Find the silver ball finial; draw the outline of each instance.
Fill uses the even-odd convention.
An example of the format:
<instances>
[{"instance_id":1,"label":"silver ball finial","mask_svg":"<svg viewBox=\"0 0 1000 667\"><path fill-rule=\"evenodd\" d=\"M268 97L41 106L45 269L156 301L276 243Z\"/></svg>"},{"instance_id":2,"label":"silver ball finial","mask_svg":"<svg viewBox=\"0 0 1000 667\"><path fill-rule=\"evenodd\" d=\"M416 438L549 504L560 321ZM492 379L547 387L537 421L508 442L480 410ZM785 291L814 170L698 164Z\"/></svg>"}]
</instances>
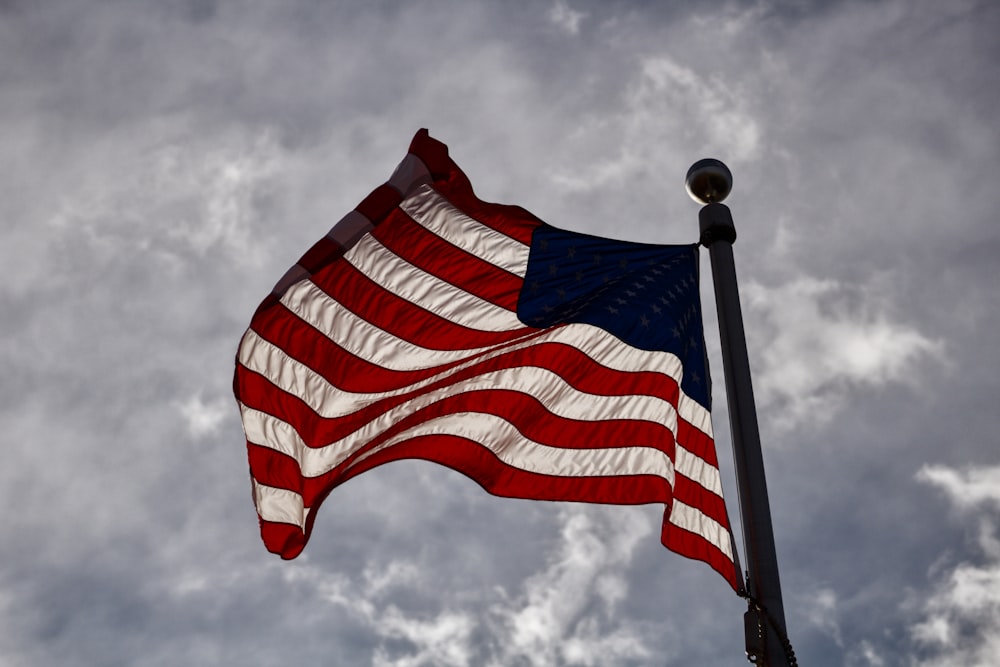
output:
<instances>
[{"instance_id":1,"label":"silver ball finial","mask_svg":"<svg viewBox=\"0 0 1000 667\"><path fill-rule=\"evenodd\" d=\"M733 183L732 175L728 167L722 162L716 159L706 158L694 163L687 172L685 183L688 194L696 201L703 204L718 203L724 200L731 191Z\"/></svg>"}]
</instances>

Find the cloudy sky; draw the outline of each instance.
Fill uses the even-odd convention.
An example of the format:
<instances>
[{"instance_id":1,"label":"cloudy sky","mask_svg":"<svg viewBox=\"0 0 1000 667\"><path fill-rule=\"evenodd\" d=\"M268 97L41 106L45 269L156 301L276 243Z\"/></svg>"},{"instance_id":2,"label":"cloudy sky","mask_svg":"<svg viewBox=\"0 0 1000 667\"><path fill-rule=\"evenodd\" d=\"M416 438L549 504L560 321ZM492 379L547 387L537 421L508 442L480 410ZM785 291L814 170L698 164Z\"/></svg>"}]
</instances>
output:
<instances>
[{"instance_id":1,"label":"cloudy sky","mask_svg":"<svg viewBox=\"0 0 1000 667\"><path fill-rule=\"evenodd\" d=\"M14 666L110 665L612 666L743 665L742 602L713 570L665 551L657 540L662 507L606 507L496 499L453 471L420 462L399 462L365 474L334 492L320 513L313 539L300 559L284 563L261 545L251 499L243 435L231 387L236 345L256 305L301 253L388 176L421 126L446 143L485 200L520 204L557 227L636 241L680 243L697 239L697 207L683 192L684 172L699 157L721 157L733 170L737 258L790 636L802 665L993 665L1000 655L1000 348L995 341L1000 324L1000 190L989 180L1000 164L1000 5L989 0L678 2L614 0L410 1L0 0L0 425L0 664ZM717 408L714 419L731 515L739 525L710 273L702 282Z\"/></svg>"}]
</instances>

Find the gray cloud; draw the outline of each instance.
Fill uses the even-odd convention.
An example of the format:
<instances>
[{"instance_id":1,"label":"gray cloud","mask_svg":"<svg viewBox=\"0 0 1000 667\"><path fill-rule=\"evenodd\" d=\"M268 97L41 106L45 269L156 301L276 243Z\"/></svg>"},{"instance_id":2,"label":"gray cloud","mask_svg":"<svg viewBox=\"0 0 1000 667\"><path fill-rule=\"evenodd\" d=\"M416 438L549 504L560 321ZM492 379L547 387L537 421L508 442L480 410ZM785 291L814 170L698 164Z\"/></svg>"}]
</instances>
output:
<instances>
[{"instance_id":1,"label":"gray cloud","mask_svg":"<svg viewBox=\"0 0 1000 667\"><path fill-rule=\"evenodd\" d=\"M728 161L737 180L731 203L740 235L736 246L791 636L803 665L988 664L996 650L996 372L998 196L985 177L998 166L998 10L989 2L667 3L631 2L406 3L173 1L0 2L0 369L5 461L0 474L0 662L19 665L162 664L552 665L732 664L742 658L741 603L710 568L666 553L655 538L661 508L601 508L495 499L453 472L414 461L386 466L338 489L321 512L314 540L297 562L279 562L259 544L231 378L235 346L260 298L309 245L390 173L419 126L446 142L483 198L520 204L556 226L621 238L668 243L694 240L697 210L680 185L689 163L710 154ZM736 500L706 257L704 294L716 393L715 424L731 512Z\"/></svg>"}]
</instances>

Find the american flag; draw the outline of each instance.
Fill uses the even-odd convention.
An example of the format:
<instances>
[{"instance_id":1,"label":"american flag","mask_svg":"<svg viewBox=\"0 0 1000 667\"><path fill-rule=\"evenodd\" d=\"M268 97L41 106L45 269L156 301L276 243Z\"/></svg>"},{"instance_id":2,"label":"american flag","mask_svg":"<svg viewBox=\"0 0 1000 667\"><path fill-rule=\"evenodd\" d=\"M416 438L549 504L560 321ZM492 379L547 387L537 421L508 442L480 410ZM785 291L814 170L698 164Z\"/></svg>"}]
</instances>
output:
<instances>
[{"instance_id":1,"label":"american flag","mask_svg":"<svg viewBox=\"0 0 1000 667\"><path fill-rule=\"evenodd\" d=\"M259 307L239 345L234 383L247 441L253 495L266 548L288 559L299 555L310 536L319 505L336 486L383 463L410 458L433 461L463 473L495 495L531 499L619 504L665 504L661 542L672 551L706 562L738 588L732 540L712 436L709 381L698 287L698 245L665 246L616 241L553 228L519 207L481 202L443 144L421 129L391 179L368 196L293 266Z\"/></svg>"}]
</instances>

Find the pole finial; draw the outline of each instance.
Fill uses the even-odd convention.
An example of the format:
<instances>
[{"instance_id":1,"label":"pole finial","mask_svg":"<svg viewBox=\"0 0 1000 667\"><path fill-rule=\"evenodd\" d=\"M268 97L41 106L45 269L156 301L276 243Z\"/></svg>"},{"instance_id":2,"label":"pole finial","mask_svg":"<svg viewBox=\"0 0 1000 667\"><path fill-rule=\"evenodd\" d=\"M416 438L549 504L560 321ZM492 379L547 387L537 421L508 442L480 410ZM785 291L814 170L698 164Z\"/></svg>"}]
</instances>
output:
<instances>
[{"instance_id":1,"label":"pole finial","mask_svg":"<svg viewBox=\"0 0 1000 667\"><path fill-rule=\"evenodd\" d=\"M688 194L696 201L703 204L718 203L724 200L732 190L733 178L729 168L719 160L711 158L705 158L694 163L687 172L685 183Z\"/></svg>"}]
</instances>

